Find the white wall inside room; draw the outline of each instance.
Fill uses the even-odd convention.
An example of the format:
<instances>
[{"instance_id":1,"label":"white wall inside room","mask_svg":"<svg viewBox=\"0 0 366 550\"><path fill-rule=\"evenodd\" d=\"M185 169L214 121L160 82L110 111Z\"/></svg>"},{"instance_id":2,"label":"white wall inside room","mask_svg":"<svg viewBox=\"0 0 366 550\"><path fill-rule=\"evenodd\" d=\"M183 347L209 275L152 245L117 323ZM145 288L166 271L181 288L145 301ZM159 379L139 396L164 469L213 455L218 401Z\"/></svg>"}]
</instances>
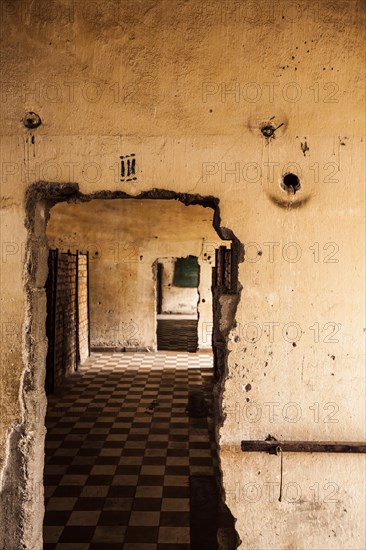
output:
<instances>
[{"instance_id":1,"label":"white wall inside room","mask_svg":"<svg viewBox=\"0 0 366 550\"><path fill-rule=\"evenodd\" d=\"M195 255L199 258L201 274L199 292L205 301L199 305L199 348L211 348L210 334L212 318L211 270L214 262L213 249L222 243L212 226L213 210L196 205L188 207L177 201L155 200L95 200L90 202L74 204L61 203L52 208L50 220L47 227L47 238L51 248L90 251L90 303L91 347L119 347L156 349L156 284L155 261L162 256L173 258ZM166 294L166 310L178 313L197 313L198 289L176 287L173 291L166 278L166 287L170 289L170 294ZM169 270L170 261L166 260L166 277L172 279L174 263Z\"/></svg>"},{"instance_id":2,"label":"white wall inside room","mask_svg":"<svg viewBox=\"0 0 366 550\"><path fill-rule=\"evenodd\" d=\"M189 288L179 287L174 285L174 273L176 258L159 258L159 263L163 264L162 279L162 314L167 314L188 315L197 317L197 306L199 297L197 288Z\"/></svg>"}]
</instances>

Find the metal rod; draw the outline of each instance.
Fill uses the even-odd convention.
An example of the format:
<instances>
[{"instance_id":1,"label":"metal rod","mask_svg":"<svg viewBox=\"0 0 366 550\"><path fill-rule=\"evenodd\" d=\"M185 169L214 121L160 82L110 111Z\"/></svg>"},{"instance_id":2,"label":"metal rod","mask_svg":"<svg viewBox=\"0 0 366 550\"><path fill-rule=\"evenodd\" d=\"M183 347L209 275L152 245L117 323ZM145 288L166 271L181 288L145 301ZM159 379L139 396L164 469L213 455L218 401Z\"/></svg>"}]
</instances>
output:
<instances>
[{"instance_id":1,"label":"metal rod","mask_svg":"<svg viewBox=\"0 0 366 550\"><path fill-rule=\"evenodd\" d=\"M280 448L284 452L305 452L312 453L316 452L329 453L366 453L366 442L325 442L321 441L317 442L305 441L278 441L273 439L268 441L264 440L259 441L249 440L241 442L241 449L245 452L267 452L270 454L277 454Z\"/></svg>"}]
</instances>

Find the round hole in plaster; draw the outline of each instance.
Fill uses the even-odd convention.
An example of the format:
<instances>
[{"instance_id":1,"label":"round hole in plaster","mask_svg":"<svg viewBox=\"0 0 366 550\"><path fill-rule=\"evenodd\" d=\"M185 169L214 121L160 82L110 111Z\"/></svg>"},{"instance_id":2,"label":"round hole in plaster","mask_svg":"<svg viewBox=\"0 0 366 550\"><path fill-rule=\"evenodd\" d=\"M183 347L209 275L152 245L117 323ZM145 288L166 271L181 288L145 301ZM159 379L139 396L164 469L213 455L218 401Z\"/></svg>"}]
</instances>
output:
<instances>
[{"instance_id":1,"label":"round hole in plaster","mask_svg":"<svg viewBox=\"0 0 366 550\"><path fill-rule=\"evenodd\" d=\"M301 187L300 182L298 176L292 173L288 173L283 176L281 186L285 191L294 193L295 194Z\"/></svg>"},{"instance_id":2,"label":"round hole in plaster","mask_svg":"<svg viewBox=\"0 0 366 550\"><path fill-rule=\"evenodd\" d=\"M202 303L206 303L204 302L206 301L203 297L202 302Z\"/></svg>"},{"instance_id":3,"label":"round hole in plaster","mask_svg":"<svg viewBox=\"0 0 366 550\"><path fill-rule=\"evenodd\" d=\"M30 129L34 129L41 125L42 122L40 116L36 113L32 111L26 113L22 120L23 123L25 127Z\"/></svg>"},{"instance_id":4,"label":"round hole in plaster","mask_svg":"<svg viewBox=\"0 0 366 550\"><path fill-rule=\"evenodd\" d=\"M262 134L265 138L270 138L274 136L275 131L275 127L271 124L270 123L261 127L261 130L260 130Z\"/></svg>"}]
</instances>

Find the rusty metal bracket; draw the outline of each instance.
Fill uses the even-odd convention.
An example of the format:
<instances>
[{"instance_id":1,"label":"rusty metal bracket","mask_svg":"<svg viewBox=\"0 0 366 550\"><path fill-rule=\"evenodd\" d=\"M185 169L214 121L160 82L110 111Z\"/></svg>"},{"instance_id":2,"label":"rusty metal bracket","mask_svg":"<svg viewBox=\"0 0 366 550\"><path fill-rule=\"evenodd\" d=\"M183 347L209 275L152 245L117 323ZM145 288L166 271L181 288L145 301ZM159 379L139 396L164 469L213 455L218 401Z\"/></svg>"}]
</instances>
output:
<instances>
[{"instance_id":1,"label":"rusty metal bracket","mask_svg":"<svg viewBox=\"0 0 366 550\"><path fill-rule=\"evenodd\" d=\"M241 450L244 452L267 452L271 454L277 455L279 451L286 452L303 452L312 453L316 452L327 453L366 453L366 442L327 442L291 441L278 441L274 439L269 440L262 440L258 441L252 440L241 441Z\"/></svg>"}]
</instances>

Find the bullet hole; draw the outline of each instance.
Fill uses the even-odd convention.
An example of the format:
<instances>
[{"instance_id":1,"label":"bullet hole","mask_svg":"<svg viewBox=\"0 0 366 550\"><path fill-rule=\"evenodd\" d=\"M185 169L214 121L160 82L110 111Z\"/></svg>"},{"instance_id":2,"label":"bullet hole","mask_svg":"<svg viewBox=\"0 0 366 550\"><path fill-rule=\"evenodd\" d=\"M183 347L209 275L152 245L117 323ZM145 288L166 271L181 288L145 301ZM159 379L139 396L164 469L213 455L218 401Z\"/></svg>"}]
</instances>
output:
<instances>
[{"instance_id":1,"label":"bullet hole","mask_svg":"<svg viewBox=\"0 0 366 550\"><path fill-rule=\"evenodd\" d=\"M251 384L248 383L245 387L245 389L247 392L251 390L252 388Z\"/></svg>"},{"instance_id":2,"label":"bullet hole","mask_svg":"<svg viewBox=\"0 0 366 550\"><path fill-rule=\"evenodd\" d=\"M211 260L211 256L209 256L206 258L210 261Z\"/></svg>"},{"instance_id":3,"label":"bullet hole","mask_svg":"<svg viewBox=\"0 0 366 550\"><path fill-rule=\"evenodd\" d=\"M140 261L144 260L143 259L143 256L141 254L140 256Z\"/></svg>"},{"instance_id":4,"label":"bullet hole","mask_svg":"<svg viewBox=\"0 0 366 550\"><path fill-rule=\"evenodd\" d=\"M332 355L331 358L333 360L335 360L335 355Z\"/></svg>"},{"instance_id":5,"label":"bullet hole","mask_svg":"<svg viewBox=\"0 0 366 550\"><path fill-rule=\"evenodd\" d=\"M237 334L234 338L234 342L236 342L236 343L240 340L238 335Z\"/></svg>"},{"instance_id":6,"label":"bullet hole","mask_svg":"<svg viewBox=\"0 0 366 550\"><path fill-rule=\"evenodd\" d=\"M204 302L206 301L203 297L202 302L202 303L206 303Z\"/></svg>"},{"instance_id":7,"label":"bullet hole","mask_svg":"<svg viewBox=\"0 0 366 550\"><path fill-rule=\"evenodd\" d=\"M282 187L285 191L294 193L295 194L301 187L298 176L292 173L288 173L284 175L282 183Z\"/></svg>"},{"instance_id":8,"label":"bullet hole","mask_svg":"<svg viewBox=\"0 0 366 550\"><path fill-rule=\"evenodd\" d=\"M39 115L33 112L27 112L22 120L23 123L26 128L34 129L41 125L42 121Z\"/></svg>"},{"instance_id":9,"label":"bullet hole","mask_svg":"<svg viewBox=\"0 0 366 550\"><path fill-rule=\"evenodd\" d=\"M275 131L275 127L271 124L267 124L261 128L261 132L264 137L266 138L270 138L274 136Z\"/></svg>"},{"instance_id":10,"label":"bullet hole","mask_svg":"<svg viewBox=\"0 0 366 550\"><path fill-rule=\"evenodd\" d=\"M273 140L276 136L275 135L276 130L277 130L283 126L284 126L284 122L280 123L276 128L271 122L266 122L268 123L265 123L260 126L260 130L263 136L267 139L273 138ZM272 117L270 120L274 119L276 117Z\"/></svg>"},{"instance_id":11,"label":"bullet hole","mask_svg":"<svg viewBox=\"0 0 366 550\"><path fill-rule=\"evenodd\" d=\"M246 402L250 402L250 398L247 397L246 400Z\"/></svg>"},{"instance_id":12,"label":"bullet hole","mask_svg":"<svg viewBox=\"0 0 366 550\"><path fill-rule=\"evenodd\" d=\"M262 256L263 252L261 251L262 250L258 251L257 255L260 256Z\"/></svg>"},{"instance_id":13,"label":"bullet hole","mask_svg":"<svg viewBox=\"0 0 366 550\"><path fill-rule=\"evenodd\" d=\"M212 113L213 111L213 109L209 109L209 112Z\"/></svg>"},{"instance_id":14,"label":"bullet hole","mask_svg":"<svg viewBox=\"0 0 366 550\"><path fill-rule=\"evenodd\" d=\"M294 341L292 344L293 347L296 347L296 343Z\"/></svg>"}]
</instances>

